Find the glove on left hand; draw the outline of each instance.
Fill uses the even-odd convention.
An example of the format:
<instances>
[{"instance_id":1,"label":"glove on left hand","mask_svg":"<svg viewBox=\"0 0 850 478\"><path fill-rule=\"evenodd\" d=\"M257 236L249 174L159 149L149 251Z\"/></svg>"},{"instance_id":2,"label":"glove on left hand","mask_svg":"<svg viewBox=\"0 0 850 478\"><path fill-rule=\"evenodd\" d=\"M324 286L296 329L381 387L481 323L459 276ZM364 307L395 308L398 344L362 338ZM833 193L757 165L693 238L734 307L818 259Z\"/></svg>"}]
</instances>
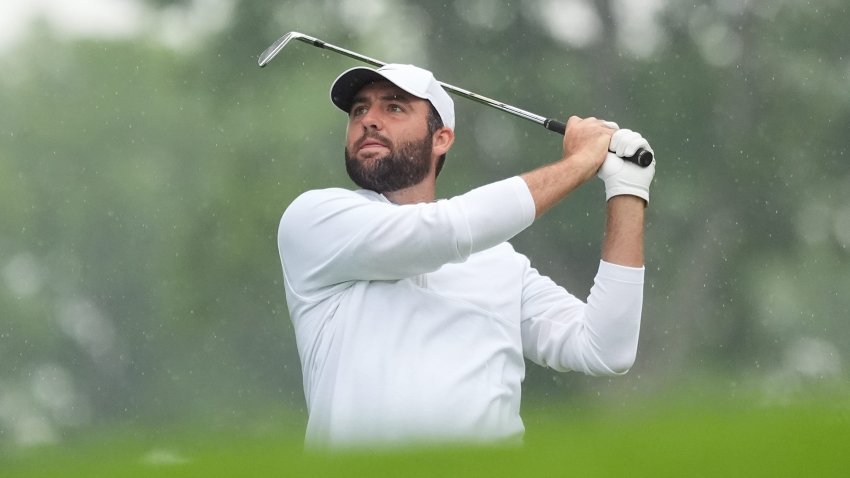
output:
<instances>
[{"instance_id":1,"label":"glove on left hand","mask_svg":"<svg viewBox=\"0 0 850 478\"><path fill-rule=\"evenodd\" d=\"M628 129L619 129L613 134L610 144L610 150L603 164L596 175L605 182L606 201L617 195L633 195L643 198L648 204L649 194L649 187L654 176L656 163L654 159L651 164L646 167L639 166L631 162L625 161L621 158L634 155L640 147L652 152L647 140L638 133Z\"/></svg>"}]
</instances>

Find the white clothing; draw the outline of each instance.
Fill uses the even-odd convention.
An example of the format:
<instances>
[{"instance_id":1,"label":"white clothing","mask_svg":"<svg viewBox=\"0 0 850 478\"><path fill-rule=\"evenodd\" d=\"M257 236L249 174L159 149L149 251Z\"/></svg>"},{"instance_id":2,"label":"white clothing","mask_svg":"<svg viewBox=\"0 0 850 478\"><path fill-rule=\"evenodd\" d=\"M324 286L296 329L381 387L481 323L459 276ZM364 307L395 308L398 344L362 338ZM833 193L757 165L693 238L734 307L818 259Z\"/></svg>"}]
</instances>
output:
<instances>
[{"instance_id":1,"label":"white clothing","mask_svg":"<svg viewBox=\"0 0 850 478\"><path fill-rule=\"evenodd\" d=\"M456 197L425 204L395 205L374 191L334 189L309 191L296 198L282 216L278 237L287 299L303 370L304 389L308 407L307 446L321 447L391 445L454 441L493 442L520 438L524 429L519 413L525 358L560 371L574 370L594 375L625 374L635 359L642 303L643 268L629 268L601 262L587 305L532 268L528 259L505 242L533 222L536 210L525 181L515 176Z\"/></svg>"}]
</instances>

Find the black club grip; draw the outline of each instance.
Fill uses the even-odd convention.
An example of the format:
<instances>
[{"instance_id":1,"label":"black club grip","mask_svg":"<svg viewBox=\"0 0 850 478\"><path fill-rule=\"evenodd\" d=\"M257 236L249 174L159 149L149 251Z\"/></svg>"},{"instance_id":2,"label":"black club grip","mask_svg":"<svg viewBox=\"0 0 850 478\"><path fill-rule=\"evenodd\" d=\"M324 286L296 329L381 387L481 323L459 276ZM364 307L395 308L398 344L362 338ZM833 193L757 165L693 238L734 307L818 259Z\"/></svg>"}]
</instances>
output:
<instances>
[{"instance_id":1,"label":"black club grip","mask_svg":"<svg viewBox=\"0 0 850 478\"><path fill-rule=\"evenodd\" d=\"M642 148L639 148L633 156L621 158L624 160L632 162L642 167L647 167L653 162L653 153ZM566 124L562 122L552 119L547 119L543 125L546 128L551 131L564 135L566 131Z\"/></svg>"}]
</instances>

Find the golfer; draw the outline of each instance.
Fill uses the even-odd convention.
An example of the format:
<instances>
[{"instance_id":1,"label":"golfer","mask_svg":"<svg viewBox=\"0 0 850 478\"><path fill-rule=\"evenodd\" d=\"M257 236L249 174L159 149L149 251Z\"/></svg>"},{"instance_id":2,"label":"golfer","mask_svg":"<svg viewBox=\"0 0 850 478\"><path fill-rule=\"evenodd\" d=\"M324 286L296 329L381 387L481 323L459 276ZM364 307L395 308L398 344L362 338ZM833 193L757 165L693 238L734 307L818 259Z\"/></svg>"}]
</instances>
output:
<instances>
[{"instance_id":1,"label":"golfer","mask_svg":"<svg viewBox=\"0 0 850 478\"><path fill-rule=\"evenodd\" d=\"M302 365L304 390L308 409L306 445L315 449L458 443L501 443L519 441L525 431L519 412L525 359L555 370L605 376L625 374L634 362L638 340L644 276L643 241L644 215L655 162L645 169L620 159L650 145L640 134L595 118L569 118L560 160L530 172L483 186L451 199L435 199L435 183L454 139L454 103L430 72L410 65L391 64L376 70L356 67L341 74L331 86L331 101L348 115L345 161L348 174L360 189L323 189L303 192L284 212L277 235L287 300ZM607 217L599 268L586 303L542 275L507 242L567 195L597 174L605 181Z\"/></svg>"}]
</instances>

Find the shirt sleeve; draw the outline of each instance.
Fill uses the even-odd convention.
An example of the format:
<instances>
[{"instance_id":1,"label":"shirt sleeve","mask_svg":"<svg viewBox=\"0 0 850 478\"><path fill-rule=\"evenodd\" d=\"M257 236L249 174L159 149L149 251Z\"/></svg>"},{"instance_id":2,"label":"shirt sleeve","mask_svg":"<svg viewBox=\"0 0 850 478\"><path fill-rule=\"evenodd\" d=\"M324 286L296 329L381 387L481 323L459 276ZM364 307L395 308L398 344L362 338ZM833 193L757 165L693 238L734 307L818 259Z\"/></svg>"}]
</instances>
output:
<instances>
[{"instance_id":1,"label":"shirt sleeve","mask_svg":"<svg viewBox=\"0 0 850 478\"><path fill-rule=\"evenodd\" d=\"M523 292L521 329L524 355L532 362L561 371L575 370L590 375L620 375L626 373L634 363L637 350L642 307L644 269L621 266L601 261L586 304L549 279L530 267L526 275Z\"/></svg>"},{"instance_id":2,"label":"shirt sleeve","mask_svg":"<svg viewBox=\"0 0 850 478\"><path fill-rule=\"evenodd\" d=\"M293 292L305 297L320 294L323 289L355 280L397 280L433 271L450 262L462 262L472 253L492 247L509 239L531 224L535 215L535 207L526 183L518 176L481 187L451 199L411 205L395 205L377 197L370 198L359 193L341 189L316 190L301 194L284 212L278 232L278 246L286 278Z\"/></svg>"}]
</instances>

